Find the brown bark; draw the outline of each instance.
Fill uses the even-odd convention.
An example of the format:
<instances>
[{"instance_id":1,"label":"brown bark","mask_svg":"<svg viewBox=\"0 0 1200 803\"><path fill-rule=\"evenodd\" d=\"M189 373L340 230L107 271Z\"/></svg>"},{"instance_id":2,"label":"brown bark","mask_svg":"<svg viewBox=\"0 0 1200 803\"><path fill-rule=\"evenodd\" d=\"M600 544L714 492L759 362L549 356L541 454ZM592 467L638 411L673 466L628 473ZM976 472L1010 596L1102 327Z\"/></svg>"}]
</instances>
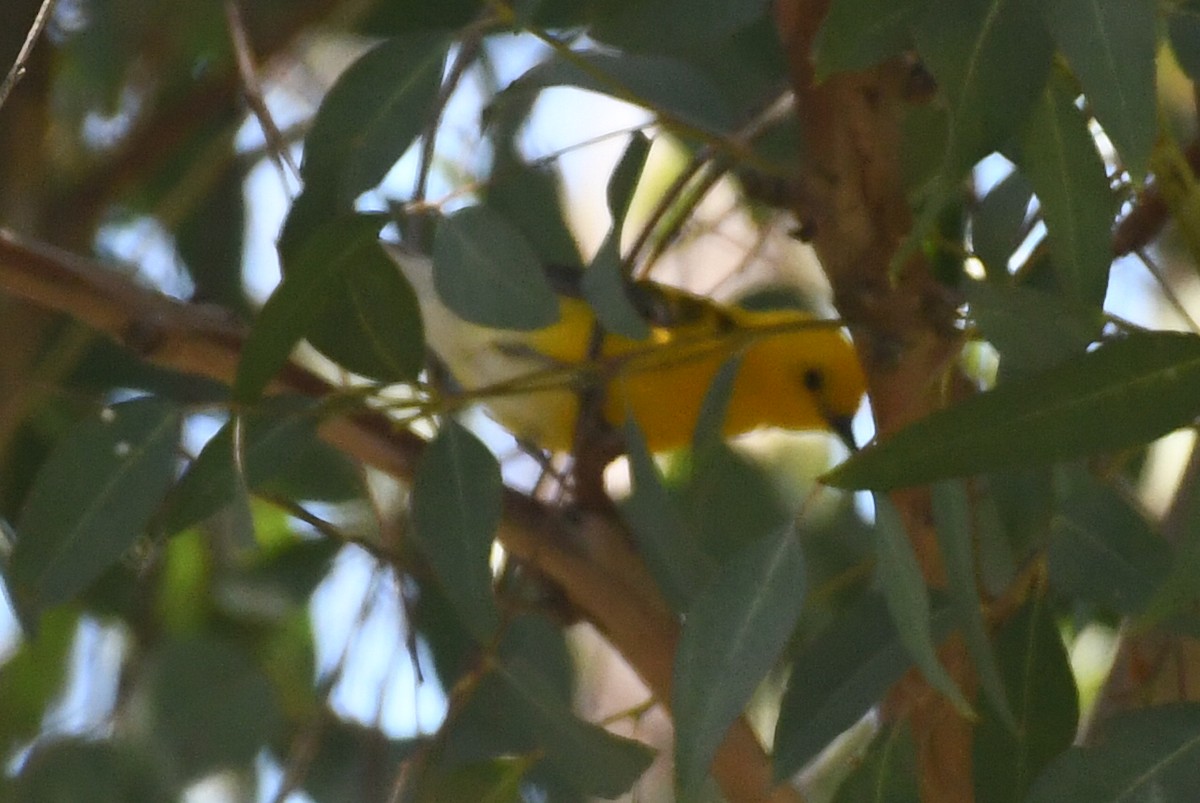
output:
<instances>
[{"instance_id":1,"label":"brown bark","mask_svg":"<svg viewBox=\"0 0 1200 803\"><path fill-rule=\"evenodd\" d=\"M901 134L910 69L898 59L862 73L834 75L817 85L810 60L812 41L828 6L818 0L782 0L776 4L776 22L786 47L806 146L801 197L794 199L794 209L820 258L834 290L835 303L852 330L867 377L877 430L882 437L944 405L945 375L961 345L954 325L956 301L939 285L918 253L896 272L889 267L912 222L901 174ZM917 743L922 798L929 803L963 803L973 799L970 760L971 726L914 674L894 688L883 709L886 718L908 717ZM915 489L892 494L928 582L936 587L944 582L932 520L928 489ZM941 658L968 694L975 684L962 646L954 640L943 647Z\"/></svg>"}]
</instances>

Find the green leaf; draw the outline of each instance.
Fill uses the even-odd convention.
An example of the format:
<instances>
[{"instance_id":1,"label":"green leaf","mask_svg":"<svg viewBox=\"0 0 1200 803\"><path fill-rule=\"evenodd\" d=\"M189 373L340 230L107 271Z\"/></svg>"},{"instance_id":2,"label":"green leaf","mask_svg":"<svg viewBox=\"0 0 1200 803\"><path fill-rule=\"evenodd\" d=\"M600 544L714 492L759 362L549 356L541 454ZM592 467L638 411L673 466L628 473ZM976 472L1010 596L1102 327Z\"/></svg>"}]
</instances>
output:
<instances>
[{"instance_id":1,"label":"green leaf","mask_svg":"<svg viewBox=\"0 0 1200 803\"><path fill-rule=\"evenodd\" d=\"M1079 711L1075 682L1061 637L1045 598L1030 599L996 634L996 655L1018 727L1014 730L1004 722L987 700L981 701L981 718L973 745L974 786L978 803L1019 803L1023 801L1030 785L1044 767L1071 744L1075 736Z\"/></svg>"},{"instance_id":2,"label":"green leaf","mask_svg":"<svg viewBox=\"0 0 1200 803\"><path fill-rule=\"evenodd\" d=\"M584 296L607 331L635 340L643 340L650 336L650 328L630 299L628 292L628 277L621 270L620 246L626 216L650 149L650 141L641 131L635 131L621 159L614 169L607 186L607 202L611 217L611 229L583 275L582 286Z\"/></svg>"},{"instance_id":3,"label":"green leaf","mask_svg":"<svg viewBox=\"0 0 1200 803\"><path fill-rule=\"evenodd\" d=\"M377 767L398 767L422 745L417 739L403 740L390 738L378 729L346 721L336 717L329 717L323 721L315 754L307 765L302 781L304 791L317 803L336 803L340 801L364 801L385 800L393 791L394 779L390 773L376 772Z\"/></svg>"},{"instance_id":4,"label":"green leaf","mask_svg":"<svg viewBox=\"0 0 1200 803\"><path fill-rule=\"evenodd\" d=\"M785 505L771 478L764 468L736 452L726 442L718 441L691 455L692 462L683 491L681 505L691 531L696 534L698 543L711 558L722 564L743 548L759 538L774 534L782 527L794 520L795 511Z\"/></svg>"},{"instance_id":5,"label":"green leaf","mask_svg":"<svg viewBox=\"0 0 1200 803\"><path fill-rule=\"evenodd\" d=\"M1113 717L1104 724L1102 742L1094 747L1068 749L1041 774L1031 788L1027 803L1103 803L1123 801L1159 801L1183 803L1194 799L1200 780L1200 703L1182 703L1145 709Z\"/></svg>"},{"instance_id":6,"label":"green leaf","mask_svg":"<svg viewBox=\"0 0 1200 803\"><path fill-rule=\"evenodd\" d=\"M444 32L415 32L386 40L363 55L340 76L322 102L306 138L301 174L306 183L336 187L337 207L348 209L358 195L378 184L426 126L441 85L450 39Z\"/></svg>"},{"instance_id":7,"label":"green leaf","mask_svg":"<svg viewBox=\"0 0 1200 803\"><path fill-rule=\"evenodd\" d=\"M862 760L838 790L834 803L919 803L920 799L917 782L918 772L916 749L909 727L904 723L899 723L879 734Z\"/></svg>"},{"instance_id":8,"label":"green leaf","mask_svg":"<svg viewBox=\"0 0 1200 803\"><path fill-rule=\"evenodd\" d=\"M969 653L976 667L983 691L1003 722L1015 731L1017 726L1012 714L983 616L980 594L976 581L976 557L974 548L972 507L965 484L960 481L944 481L932 486L932 506L935 529L946 574L951 605L959 624Z\"/></svg>"},{"instance_id":9,"label":"green leaf","mask_svg":"<svg viewBox=\"0 0 1200 803\"><path fill-rule=\"evenodd\" d=\"M74 642L79 619L79 612L65 606L42 617L36 638L26 639L0 665L0 749L9 754L38 735L47 709L55 697L63 690L71 647Z\"/></svg>"},{"instance_id":10,"label":"green leaf","mask_svg":"<svg viewBox=\"0 0 1200 803\"><path fill-rule=\"evenodd\" d=\"M932 623L929 595L915 554L898 512L884 495L875 494L877 560L876 575L882 589L901 641L928 683L947 698L962 715L973 717L970 706L938 658Z\"/></svg>"},{"instance_id":11,"label":"green leaf","mask_svg":"<svg viewBox=\"0 0 1200 803\"><path fill-rule=\"evenodd\" d=\"M1177 61L1188 77L1194 81L1200 80L1200 8L1193 3L1188 3L1183 5L1166 9L1169 40Z\"/></svg>"},{"instance_id":12,"label":"green leaf","mask_svg":"<svg viewBox=\"0 0 1200 803\"><path fill-rule=\"evenodd\" d=\"M613 10L601 6L588 35L626 51L677 52L712 46L751 24L765 13L770 5L769 0L741 0L733 4L726 0L656 0L656 2L629 2L617 4Z\"/></svg>"},{"instance_id":13,"label":"green leaf","mask_svg":"<svg viewBox=\"0 0 1200 803\"><path fill-rule=\"evenodd\" d=\"M794 526L787 526L747 547L727 564L714 582L695 599L687 612L675 659L672 705L676 726L675 769L681 798L692 799L707 778L709 766L728 729L744 709L758 685L774 665L797 624L807 591L803 556Z\"/></svg>"},{"instance_id":14,"label":"green leaf","mask_svg":"<svg viewBox=\"0 0 1200 803\"><path fill-rule=\"evenodd\" d=\"M525 164L515 153L510 153L511 145L498 142L494 166L483 196L485 204L503 216L519 230L538 257L539 264L578 267L583 265L576 241L564 214L559 176L550 166Z\"/></svg>"},{"instance_id":15,"label":"green leaf","mask_svg":"<svg viewBox=\"0 0 1200 803\"><path fill-rule=\"evenodd\" d=\"M1138 179L1145 175L1157 128L1157 97L1155 85L1155 61L1157 42L1156 6L1141 0L1051 0L1042 6L1047 25L1081 84L1095 116L1122 157L1131 174Z\"/></svg>"},{"instance_id":16,"label":"green leaf","mask_svg":"<svg viewBox=\"0 0 1200 803\"><path fill-rule=\"evenodd\" d=\"M1019 142L1018 165L1033 185L1047 229L1052 261L1060 289L1074 304L1100 311L1105 297L1111 260L1110 233L1115 211L1115 204L1106 169L1097 151L1083 114L1074 106L1074 93L1060 74L1049 85L1034 108Z\"/></svg>"},{"instance_id":17,"label":"green leaf","mask_svg":"<svg viewBox=\"0 0 1200 803\"><path fill-rule=\"evenodd\" d=\"M533 650L558 629L544 620L526 615L509 624L494 673L521 704L513 714L528 732L534 735L545 753L545 760L555 773L585 795L612 799L625 793L646 770L655 756L653 751L639 742L617 736L596 725L581 720L571 709L569 693L544 666L541 650Z\"/></svg>"},{"instance_id":18,"label":"green leaf","mask_svg":"<svg viewBox=\"0 0 1200 803\"><path fill-rule=\"evenodd\" d=\"M833 0L813 44L813 56L817 81L822 81L837 72L864 70L912 48L911 26L929 0Z\"/></svg>"},{"instance_id":19,"label":"green leaf","mask_svg":"<svg viewBox=\"0 0 1200 803\"><path fill-rule=\"evenodd\" d=\"M709 559L697 545L696 536L689 528L674 498L669 494L640 429L631 417L626 421L624 430L632 483L631 493L620 502L621 513L628 523L644 560L664 597L676 613L684 612L698 589L708 580L714 567Z\"/></svg>"},{"instance_id":20,"label":"green leaf","mask_svg":"<svg viewBox=\"0 0 1200 803\"><path fill-rule=\"evenodd\" d=\"M424 780L416 799L417 803L442 803L446 801L477 801L481 803L524 803L526 799L521 792L522 783L535 761L529 756L516 757L506 756L452 768L439 773L432 781Z\"/></svg>"},{"instance_id":21,"label":"green leaf","mask_svg":"<svg viewBox=\"0 0 1200 803\"><path fill-rule=\"evenodd\" d=\"M1140 613L1167 577L1171 564L1171 552L1167 544L1152 528L1145 515L1113 489L1099 482L1083 469L1060 470L1057 477L1060 493L1058 512L1053 521L1053 538L1048 553L1050 580L1056 590L1075 599L1092 601L1118 614L1133 615Z\"/></svg>"},{"instance_id":22,"label":"green leaf","mask_svg":"<svg viewBox=\"0 0 1200 803\"><path fill-rule=\"evenodd\" d=\"M181 420L178 408L154 398L143 398L106 407L99 415L74 427L55 447L38 473L17 521L18 538L9 563L7 575L10 593L23 621L28 624L45 608L73 599L141 537L169 487L174 470Z\"/></svg>"},{"instance_id":23,"label":"green leaf","mask_svg":"<svg viewBox=\"0 0 1200 803\"><path fill-rule=\"evenodd\" d=\"M513 330L534 330L553 324L559 317L558 302L544 275L537 256L518 230L498 213L484 206L474 206L459 210L442 221L437 230L433 255L436 288L442 302L463 319L481 325Z\"/></svg>"},{"instance_id":24,"label":"green leaf","mask_svg":"<svg viewBox=\"0 0 1200 803\"><path fill-rule=\"evenodd\" d=\"M1048 369L1070 356L1080 354L1100 336L1104 323L1103 313L1098 309L1080 309L1061 297L1021 285L1004 285L994 282L973 282L964 282L965 295L969 303L971 316L985 337L999 352L1006 370L1033 371Z\"/></svg>"},{"instance_id":25,"label":"green leaf","mask_svg":"<svg viewBox=\"0 0 1200 803\"><path fill-rule=\"evenodd\" d=\"M945 158L944 179L952 185L979 159L1004 146L1023 124L1029 110L1043 89L1052 64L1053 44L1040 17L1037 0L930 0L913 30L918 52L948 98L951 114L951 141Z\"/></svg>"},{"instance_id":26,"label":"green leaf","mask_svg":"<svg viewBox=\"0 0 1200 803\"><path fill-rule=\"evenodd\" d=\"M325 222L292 251L285 249L282 253L284 263L284 278L261 310L243 350L234 385L234 399L243 403L252 403L260 396L272 378L287 360L293 348L309 331L329 302L330 294L335 293L344 275L353 271L357 262L363 258L365 243L374 241L387 219L381 215L354 215L339 217Z\"/></svg>"},{"instance_id":27,"label":"green leaf","mask_svg":"<svg viewBox=\"0 0 1200 803\"><path fill-rule=\"evenodd\" d=\"M703 463L707 453L724 447L723 433L726 415L734 388L734 384L741 366L741 355L736 355L724 361L706 390L694 430L692 447L698 461Z\"/></svg>"},{"instance_id":28,"label":"green leaf","mask_svg":"<svg viewBox=\"0 0 1200 803\"><path fill-rule=\"evenodd\" d=\"M124 803L128 801L161 801L178 799L181 790L175 789L151 766L146 753L112 741L86 741L76 738L42 742L34 748L21 768L11 800L24 802L55 803L78 800L85 795L87 800L96 803Z\"/></svg>"},{"instance_id":29,"label":"green leaf","mask_svg":"<svg viewBox=\"0 0 1200 803\"><path fill-rule=\"evenodd\" d=\"M1041 465L1142 444L1187 424L1200 412L1200 336L1166 332L1142 332L1105 343L1098 349L1060 363L1055 369L1014 380L916 422L881 443L859 452L823 478L827 484L844 488L883 490L1016 467Z\"/></svg>"},{"instance_id":30,"label":"green leaf","mask_svg":"<svg viewBox=\"0 0 1200 803\"><path fill-rule=\"evenodd\" d=\"M412 485L412 512L413 536L466 625L481 642L485 643L500 622L493 593L490 560L491 547L500 518L503 486L498 463L489 450L471 433L452 419L447 419L423 456Z\"/></svg>"},{"instance_id":31,"label":"green leaf","mask_svg":"<svg viewBox=\"0 0 1200 803\"><path fill-rule=\"evenodd\" d=\"M1019 172L1014 170L990 190L979 203L971 218L971 241L974 253L984 264L988 279L994 281L1009 277L1008 263L1015 250L1020 244L1019 239L1028 213L1033 190L1027 179Z\"/></svg>"},{"instance_id":32,"label":"green leaf","mask_svg":"<svg viewBox=\"0 0 1200 803\"><path fill-rule=\"evenodd\" d=\"M912 666L912 658L902 642L883 598L871 594L830 624L795 660L781 704L775 734L774 774L777 779L790 777L802 769L838 736L860 720ZM934 639L939 640L949 632L951 619L949 607L941 607L932 616Z\"/></svg>"},{"instance_id":33,"label":"green leaf","mask_svg":"<svg viewBox=\"0 0 1200 803\"><path fill-rule=\"evenodd\" d=\"M323 354L347 370L373 380L392 383L416 380L426 357L419 303L413 290L400 274L376 238L364 238L357 253L347 259L343 270L338 272L335 283L328 289L325 303L306 333L308 341Z\"/></svg>"},{"instance_id":34,"label":"green leaf","mask_svg":"<svg viewBox=\"0 0 1200 803\"><path fill-rule=\"evenodd\" d=\"M310 463L322 471L321 481L301 476L299 481L316 493L326 490L326 482L335 486L361 485L354 471L341 454L316 438L317 411L311 402L291 397L271 398L239 418L240 424L231 419L210 439L173 488L163 520L164 533L173 534L208 518L233 500L243 489L258 490L279 476L294 473L296 468ZM235 459L233 444L234 428L239 425L241 429L241 454ZM322 499L321 495L302 495L297 498Z\"/></svg>"},{"instance_id":35,"label":"green leaf","mask_svg":"<svg viewBox=\"0 0 1200 803\"><path fill-rule=\"evenodd\" d=\"M592 50L573 52L569 57L561 56L547 60L532 68L497 96L489 113L503 113L506 107L527 109L530 97L545 88L555 86L571 86L608 95L651 110L668 126L711 135L732 133L736 125L736 119L710 80L684 61L669 56L621 54Z\"/></svg>"},{"instance_id":36,"label":"green leaf","mask_svg":"<svg viewBox=\"0 0 1200 803\"><path fill-rule=\"evenodd\" d=\"M153 657L142 687L135 690L149 718L149 738L154 750L174 770L173 774L182 779L194 779L221 768L248 769L261 748L279 733L281 722L280 711L270 683L244 651L228 643L210 637L166 642Z\"/></svg>"}]
</instances>

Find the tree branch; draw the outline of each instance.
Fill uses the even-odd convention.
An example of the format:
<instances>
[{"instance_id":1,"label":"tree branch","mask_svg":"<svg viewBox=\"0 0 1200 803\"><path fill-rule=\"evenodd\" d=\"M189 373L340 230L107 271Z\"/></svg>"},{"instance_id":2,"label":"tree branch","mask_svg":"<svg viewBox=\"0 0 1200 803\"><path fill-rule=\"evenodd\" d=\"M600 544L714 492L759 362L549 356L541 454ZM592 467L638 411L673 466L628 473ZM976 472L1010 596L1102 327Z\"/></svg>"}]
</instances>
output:
<instances>
[{"instance_id":1,"label":"tree branch","mask_svg":"<svg viewBox=\"0 0 1200 803\"><path fill-rule=\"evenodd\" d=\"M498 537L503 546L557 584L575 607L610 640L664 705L670 705L674 653L680 628L615 518L594 514L568 520L559 511L508 489ZM232 383L247 332L216 306L180 304L97 263L48 246L23 241L0 229L0 290L12 296L67 315L130 349L148 362L168 369ZM423 450L424 441L379 413L361 412L332 418L321 426L320 436L343 452L404 482L410 482ZM744 718L732 726L712 768L725 795L732 801L800 801L799 795L790 785L775 786L769 758ZM270 390L321 398L337 390L324 379L296 363L288 363Z\"/></svg>"}]
</instances>

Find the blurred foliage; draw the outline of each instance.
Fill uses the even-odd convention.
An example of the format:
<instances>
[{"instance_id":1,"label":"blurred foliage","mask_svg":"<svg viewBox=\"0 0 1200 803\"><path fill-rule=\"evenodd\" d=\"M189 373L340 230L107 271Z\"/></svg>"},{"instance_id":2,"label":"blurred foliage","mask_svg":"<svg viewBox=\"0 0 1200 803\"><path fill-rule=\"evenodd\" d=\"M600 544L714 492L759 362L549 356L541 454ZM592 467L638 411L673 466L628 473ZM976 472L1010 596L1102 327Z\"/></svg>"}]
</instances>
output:
<instances>
[{"instance_id":1,"label":"blurred foliage","mask_svg":"<svg viewBox=\"0 0 1200 803\"><path fill-rule=\"evenodd\" d=\"M625 434L633 485L618 511L682 633L674 677L675 746L644 743L637 712L608 711L562 594L528 565L492 554L506 487L527 488L530 469L435 406L455 389L427 364L416 295L378 244L379 235L430 255L453 287L444 300L466 318L495 327L534 329L554 317L554 299L538 265L587 269L583 292L610 330L641 332L626 286L635 258L689 245L704 177L732 173L738 213L768 232L783 214L767 202L813 170L796 115L768 113L789 87L787 59L766 0L534 0L530 2L258 0L238 4L179 0L60 0L20 82L0 112L0 228L119 264L127 279L171 289L253 327L234 387L148 365L132 352L0 293L0 539L12 634L0 659L2 800L179 800L197 781L220 781L228 799L389 800L462 801L669 799L673 789L646 772L657 752L674 750L675 786L687 800L713 794L708 766L730 723L774 682L774 772L780 780L816 766L813 788L836 800L917 800L919 763L908 722L886 722L865 748L820 753L857 723L872 722L886 691L915 667L974 719L974 788L979 801L1131 799L1152 786L1164 801L1195 795L1196 704L1151 707L1116 722L1098 746L1071 747L1081 715L1059 624L1130 623L1195 636L1200 529L1184 495L1170 526L1141 507L1132 490L1149 443L1200 414L1200 335L1141 331L1104 311L1114 271L1110 232L1124 202L1159 189L1185 235L1179 262L1195 271L1186 235L1196 216L1195 179L1168 132L1159 130L1155 56L1200 79L1200 5L1086 0L834 0L811 55L820 80L901 57L933 91L906 110L902 170L915 227L899 254L922 254L963 311L963 338L989 344L999 362L996 385L852 456L825 479L830 487L883 490L948 479L937 518L949 581L945 596L926 589L905 533L881 494L875 519L851 493L813 486L839 453L822 440L796 440L776 462L718 442L721 387L692 452L659 462L633 426ZM639 105L651 117L607 183L608 239L593 259L582 250L559 164L530 145L562 86ZM410 489L358 464L319 437L330 417L370 410L432 438ZM268 196L247 181L265 169L292 195L278 245L284 280L260 311L247 291ZM691 162L701 179L680 188L650 223L630 212L660 144ZM306 365L350 384L327 400L275 395L269 383L303 340ZM0 67L12 63L41 3L0 2ZM935 649L953 631L962 631L984 691L956 688ZM261 135L260 104L282 121L278 132ZM256 67L264 95L238 71L239 54ZM641 227L648 226L643 253L621 251Z\"/></svg>"}]
</instances>

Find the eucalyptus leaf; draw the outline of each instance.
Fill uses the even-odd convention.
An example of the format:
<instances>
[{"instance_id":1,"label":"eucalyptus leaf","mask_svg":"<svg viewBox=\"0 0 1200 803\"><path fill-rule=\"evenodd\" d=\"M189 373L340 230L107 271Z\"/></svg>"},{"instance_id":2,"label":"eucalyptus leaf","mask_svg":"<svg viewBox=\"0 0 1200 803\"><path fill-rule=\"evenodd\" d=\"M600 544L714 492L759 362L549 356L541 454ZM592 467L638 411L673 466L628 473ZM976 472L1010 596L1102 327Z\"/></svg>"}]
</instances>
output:
<instances>
[{"instance_id":1,"label":"eucalyptus leaf","mask_svg":"<svg viewBox=\"0 0 1200 803\"><path fill-rule=\"evenodd\" d=\"M675 774L682 798L690 800L703 785L716 752L731 724L742 712L756 688L775 663L797 624L806 594L804 559L794 527L788 526L753 543L727 564L714 582L694 600L688 610L675 659L672 706L676 724Z\"/></svg>"},{"instance_id":2,"label":"eucalyptus leaf","mask_svg":"<svg viewBox=\"0 0 1200 803\"><path fill-rule=\"evenodd\" d=\"M75 426L55 447L38 472L16 523L18 537L7 567L8 590L23 621L29 626L43 609L75 598L144 535L172 480L182 415L174 405L150 397L115 404Z\"/></svg>"},{"instance_id":3,"label":"eucalyptus leaf","mask_svg":"<svg viewBox=\"0 0 1200 803\"><path fill-rule=\"evenodd\" d=\"M918 485L931 481L1019 467L1031 467L1143 444L1190 422L1200 411L1200 336L1168 332L1140 332L1105 343L1097 349L1062 362L1053 369L1013 380L914 423L880 443L859 452L822 479L835 487L879 490Z\"/></svg>"}]
</instances>

